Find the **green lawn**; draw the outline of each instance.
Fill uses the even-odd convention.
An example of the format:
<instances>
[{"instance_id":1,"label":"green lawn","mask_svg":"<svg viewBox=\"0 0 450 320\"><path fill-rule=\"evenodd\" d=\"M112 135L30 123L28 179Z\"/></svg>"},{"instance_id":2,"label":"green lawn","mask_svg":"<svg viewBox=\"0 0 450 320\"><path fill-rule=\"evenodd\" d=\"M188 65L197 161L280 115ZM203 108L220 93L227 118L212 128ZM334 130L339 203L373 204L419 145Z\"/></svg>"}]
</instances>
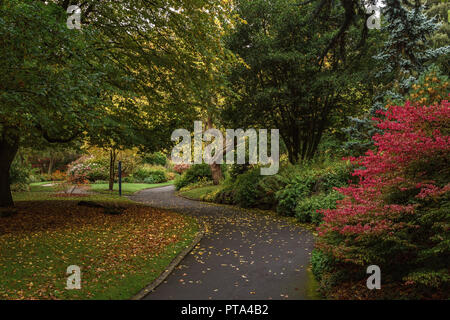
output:
<instances>
[{"instance_id":1,"label":"green lawn","mask_svg":"<svg viewBox=\"0 0 450 320\"><path fill-rule=\"evenodd\" d=\"M122 186L122 194L125 195L129 195L141 190L171 185L173 184L173 181L168 181L170 182L156 184L134 183L123 183ZM108 184L91 184L90 187L91 190L97 192L101 193L114 194L118 194L118 184L114 184L114 189L112 192L108 190L109 186Z\"/></svg>"},{"instance_id":2,"label":"green lawn","mask_svg":"<svg viewBox=\"0 0 450 320\"><path fill-rule=\"evenodd\" d=\"M0 299L128 299L159 276L178 253L191 243L199 229L196 221L192 218L168 211L156 209L132 202L125 197L109 194L96 194L80 196L59 196L51 192L33 191L13 194L18 212L13 216L0 219L0 248L8 248L0 251ZM77 205L79 200L89 200L116 203L126 208L122 215L106 215L101 208L91 208ZM82 290L66 290L66 270L69 265L77 265L81 267Z\"/></svg>"},{"instance_id":3,"label":"green lawn","mask_svg":"<svg viewBox=\"0 0 450 320\"><path fill-rule=\"evenodd\" d=\"M223 186L220 185L208 185L210 186L201 187L193 189L186 191L182 191L178 194L189 199L196 200L205 200L205 197L210 194L218 190Z\"/></svg>"}]
</instances>

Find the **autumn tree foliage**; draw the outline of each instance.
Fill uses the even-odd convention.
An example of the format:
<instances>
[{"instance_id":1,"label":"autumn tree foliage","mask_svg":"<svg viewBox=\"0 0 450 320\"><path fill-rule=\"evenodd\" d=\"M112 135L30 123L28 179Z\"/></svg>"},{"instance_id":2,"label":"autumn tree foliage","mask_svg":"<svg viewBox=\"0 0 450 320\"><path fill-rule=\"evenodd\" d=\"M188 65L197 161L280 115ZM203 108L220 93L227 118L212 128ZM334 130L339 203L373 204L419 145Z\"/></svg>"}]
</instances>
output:
<instances>
[{"instance_id":1,"label":"autumn tree foliage","mask_svg":"<svg viewBox=\"0 0 450 320\"><path fill-rule=\"evenodd\" d=\"M438 104L429 106L407 103L403 106L390 106L386 112L380 111L381 117L375 120L382 133L373 137L376 147L375 151L370 150L363 156L351 159L353 163L359 165L352 175L359 177L359 183L338 189L346 198L338 202L337 209L324 211L324 222L318 227L319 235L316 252L316 267L321 264L323 271L321 276L322 286L330 285L335 286L337 281L358 283L365 291L366 267L373 264L377 265L381 268L383 284L399 289L392 298L398 298L399 294L417 297L433 297L437 295L448 295L450 279L448 264L450 260L450 168L449 164L450 158L450 105L447 100ZM390 291L376 290L383 295Z\"/></svg>"}]
</instances>

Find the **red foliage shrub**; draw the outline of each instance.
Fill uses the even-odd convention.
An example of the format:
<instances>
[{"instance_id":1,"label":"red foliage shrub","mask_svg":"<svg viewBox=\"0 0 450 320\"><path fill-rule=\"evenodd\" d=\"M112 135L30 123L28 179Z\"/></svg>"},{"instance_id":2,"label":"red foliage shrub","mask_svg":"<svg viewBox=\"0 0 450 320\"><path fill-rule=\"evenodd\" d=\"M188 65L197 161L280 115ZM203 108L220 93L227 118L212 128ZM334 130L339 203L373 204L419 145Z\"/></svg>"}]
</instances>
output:
<instances>
[{"instance_id":1,"label":"red foliage shrub","mask_svg":"<svg viewBox=\"0 0 450 320\"><path fill-rule=\"evenodd\" d=\"M329 272L334 273L344 270L360 270L361 279L366 277L364 267L373 264L379 265L386 281L397 281L407 286L413 286L419 290L433 288L448 288L450 277L448 266L450 247L449 229L450 223L449 195L450 187L450 135L450 104L446 100L440 104L429 106L409 105L390 107L382 119L375 119L383 133L373 137L377 148L376 152L368 151L365 156L350 159L360 167L352 174L360 178L358 184L338 189L346 198L338 202L337 209L323 211L325 221L318 227L319 237L317 249L330 258L333 262Z\"/></svg>"},{"instance_id":2,"label":"red foliage shrub","mask_svg":"<svg viewBox=\"0 0 450 320\"><path fill-rule=\"evenodd\" d=\"M175 166L174 164L173 170L178 173L181 174L185 171L189 169L192 166L188 164L176 164Z\"/></svg>"}]
</instances>

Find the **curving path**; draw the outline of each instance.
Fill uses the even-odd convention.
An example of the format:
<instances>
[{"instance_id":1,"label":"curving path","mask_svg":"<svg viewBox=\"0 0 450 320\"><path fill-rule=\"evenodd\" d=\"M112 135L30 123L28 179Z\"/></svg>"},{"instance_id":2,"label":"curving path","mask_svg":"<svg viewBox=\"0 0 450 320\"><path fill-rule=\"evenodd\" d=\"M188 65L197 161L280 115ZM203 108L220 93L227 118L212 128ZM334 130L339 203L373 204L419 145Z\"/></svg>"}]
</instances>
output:
<instances>
[{"instance_id":1,"label":"curving path","mask_svg":"<svg viewBox=\"0 0 450 320\"><path fill-rule=\"evenodd\" d=\"M205 236L189 255L184 258L180 264L166 280L144 299L187 299L191 300L222 299L308 299L307 290L308 281L307 268L313 246L313 235L307 231L291 224L284 219L273 215L259 213L232 207L193 201L176 196L173 186L143 190L129 197L135 201L145 203L155 207L171 209L181 213L193 216L206 223L207 229Z\"/></svg>"}]
</instances>

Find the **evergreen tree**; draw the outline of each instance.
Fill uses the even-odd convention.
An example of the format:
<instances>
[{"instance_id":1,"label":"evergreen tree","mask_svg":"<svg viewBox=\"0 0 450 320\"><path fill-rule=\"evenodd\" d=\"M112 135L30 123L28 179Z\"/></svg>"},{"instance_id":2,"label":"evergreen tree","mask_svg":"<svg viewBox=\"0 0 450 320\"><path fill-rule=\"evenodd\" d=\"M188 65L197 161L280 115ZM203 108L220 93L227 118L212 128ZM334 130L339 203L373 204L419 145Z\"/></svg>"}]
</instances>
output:
<instances>
[{"instance_id":1,"label":"evergreen tree","mask_svg":"<svg viewBox=\"0 0 450 320\"><path fill-rule=\"evenodd\" d=\"M358 155L363 153L372 146L371 137L379 130L373 126L372 118L377 115L379 110L384 110L386 105L400 102L423 72L439 59L448 55L450 51L450 46L434 48L430 43L431 38L440 27L435 18L429 18L425 13L425 6L419 5L410 8L401 4L400 0L386 0L386 5L382 10L382 16L385 21L381 30L389 34L379 53L373 57L380 69L376 76L380 82L380 86L374 97L374 103L369 113L362 118L351 118L352 126L345 129L350 138L346 145L353 155Z\"/></svg>"},{"instance_id":2,"label":"evergreen tree","mask_svg":"<svg viewBox=\"0 0 450 320\"><path fill-rule=\"evenodd\" d=\"M441 24L440 28L436 31L430 39L433 47L439 47L444 46L450 44L450 30L449 15L448 11L449 9L448 0L428 0L426 4L426 13L428 17L434 17ZM450 63L448 57L445 56L438 59L438 64L441 70L445 74L450 74Z\"/></svg>"}]
</instances>

